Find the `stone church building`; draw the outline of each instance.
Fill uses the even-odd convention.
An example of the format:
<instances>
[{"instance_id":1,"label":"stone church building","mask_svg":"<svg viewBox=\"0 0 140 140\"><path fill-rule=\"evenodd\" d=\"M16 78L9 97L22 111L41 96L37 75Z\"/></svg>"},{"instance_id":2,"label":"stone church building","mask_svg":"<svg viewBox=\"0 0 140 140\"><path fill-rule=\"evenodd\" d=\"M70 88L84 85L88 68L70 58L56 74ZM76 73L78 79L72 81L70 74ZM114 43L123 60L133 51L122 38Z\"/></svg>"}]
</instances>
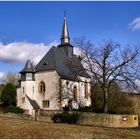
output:
<instances>
[{"instance_id":1,"label":"stone church building","mask_svg":"<svg viewBox=\"0 0 140 140\"><path fill-rule=\"evenodd\" d=\"M45 110L61 110L64 106L68 106L71 104L72 109L78 109L80 105L81 106L88 106L91 104L90 97L90 77L82 66L80 57L74 55L73 50L74 47L70 44L70 40L67 23L66 18L65 16L62 30L61 41L60 45L56 46L52 46L52 47L34 68L33 63L29 60L28 59L25 66L20 72L21 76L19 85L17 88L17 106L25 110L26 110L29 115L32 115L34 110L38 109Z\"/></svg>"}]
</instances>

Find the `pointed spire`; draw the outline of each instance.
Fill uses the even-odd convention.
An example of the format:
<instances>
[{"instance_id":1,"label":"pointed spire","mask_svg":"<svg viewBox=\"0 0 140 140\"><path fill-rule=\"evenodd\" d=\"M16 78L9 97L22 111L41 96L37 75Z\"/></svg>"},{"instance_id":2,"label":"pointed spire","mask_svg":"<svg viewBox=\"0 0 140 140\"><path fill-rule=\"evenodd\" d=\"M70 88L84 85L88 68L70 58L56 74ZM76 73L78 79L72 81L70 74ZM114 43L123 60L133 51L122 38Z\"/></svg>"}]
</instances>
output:
<instances>
[{"instance_id":1,"label":"pointed spire","mask_svg":"<svg viewBox=\"0 0 140 140\"><path fill-rule=\"evenodd\" d=\"M28 59L25 66L21 72L19 73L24 73L28 72L33 73L35 72L33 65L29 59Z\"/></svg>"},{"instance_id":2,"label":"pointed spire","mask_svg":"<svg viewBox=\"0 0 140 140\"><path fill-rule=\"evenodd\" d=\"M64 11L64 20L62 32L61 39L61 44L68 43L70 43L70 41L68 29L66 18L66 11Z\"/></svg>"}]
</instances>

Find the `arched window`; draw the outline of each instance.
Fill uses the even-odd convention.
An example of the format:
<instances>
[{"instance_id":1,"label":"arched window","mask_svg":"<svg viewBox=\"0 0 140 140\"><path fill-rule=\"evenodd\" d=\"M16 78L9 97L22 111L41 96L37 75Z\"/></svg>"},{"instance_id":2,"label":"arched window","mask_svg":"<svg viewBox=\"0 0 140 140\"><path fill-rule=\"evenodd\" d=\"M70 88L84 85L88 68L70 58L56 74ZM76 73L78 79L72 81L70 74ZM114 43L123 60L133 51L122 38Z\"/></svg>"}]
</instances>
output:
<instances>
[{"instance_id":1,"label":"arched window","mask_svg":"<svg viewBox=\"0 0 140 140\"><path fill-rule=\"evenodd\" d=\"M77 101L77 88L78 87L74 86L73 91L74 101Z\"/></svg>"},{"instance_id":2,"label":"arched window","mask_svg":"<svg viewBox=\"0 0 140 140\"><path fill-rule=\"evenodd\" d=\"M88 84L86 80L84 84L85 90L85 98L88 98Z\"/></svg>"},{"instance_id":3,"label":"arched window","mask_svg":"<svg viewBox=\"0 0 140 140\"><path fill-rule=\"evenodd\" d=\"M45 93L45 84L42 80L39 85L39 92L41 93Z\"/></svg>"}]
</instances>

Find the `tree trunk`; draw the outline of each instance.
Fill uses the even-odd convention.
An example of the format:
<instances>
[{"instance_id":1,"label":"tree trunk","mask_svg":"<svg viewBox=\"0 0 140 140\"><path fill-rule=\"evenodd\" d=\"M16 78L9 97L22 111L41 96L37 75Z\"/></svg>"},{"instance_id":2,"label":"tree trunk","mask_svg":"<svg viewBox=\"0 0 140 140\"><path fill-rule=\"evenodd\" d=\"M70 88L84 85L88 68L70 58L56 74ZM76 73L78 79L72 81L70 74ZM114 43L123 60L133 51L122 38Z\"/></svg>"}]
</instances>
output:
<instances>
[{"instance_id":1,"label":"tree trunk","mask_svg":"<svg viewBox=\"0 0 140 140\"><path fill-rule=\"evenodd\" d=\"M108 91L106 87L104 90L104 113L108 113Z\"/></svg>"}]
</instances>

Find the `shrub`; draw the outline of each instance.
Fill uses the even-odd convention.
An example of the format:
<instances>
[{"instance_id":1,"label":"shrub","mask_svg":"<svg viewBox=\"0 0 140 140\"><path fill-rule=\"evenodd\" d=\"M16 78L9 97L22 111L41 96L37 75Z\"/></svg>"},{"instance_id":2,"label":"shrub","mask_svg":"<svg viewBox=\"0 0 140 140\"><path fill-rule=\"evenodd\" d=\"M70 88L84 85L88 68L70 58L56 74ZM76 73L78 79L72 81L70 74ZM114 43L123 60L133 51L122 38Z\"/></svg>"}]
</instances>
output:
<instances>
[{"instance_id":1,"label":"shrub","mask_svg":"<svg viewBox=\"0 0 140 140\"><path fill-rule=\"evenodd\" d=\"M83 107L79 107L78 111L83 112L92 112L93 110L94 109L90 106L87 106Z\"/></svg>"},{"instance_id":2,"label":"shrub","mask_svg":"<svg viewBox=\"0 0 140 140\"><path fill-rule=\"evenodd\" d=\"M12 113L21 114L25 111L24 110L18 107L16 107L11 105L5 109L5 113L12 112Z\"/></svg>"},{"instance_id":3,"label":"shrub","mask_svg":"<svg viewBox=\"0 0 140 140\"><path fill-rule=\"evenodd\" d=\"M4 105L8 107L8 106L13 105L15 106L16 104L16 90L14 86L10 83L8 83L2 91L1 97L1 101L2 100Z\"/></svg>"},{"instance_id":4,"label":"shrub","mask_svg":"<svg viewBox=\"0 0 140 140\"><path fill-rule=\"evenodd\" d=\"M63 111L70 111L69 107L68 106L64 106L66 107L63 107Z\"/></svg>"},{"instance_id":5,"label":"shrub","mask_svg":"<svg viewBox=\"0 0 140 140\"><path fill-rule=\"evenodd\" d=\"M62 123L75 124L78 122L80 117L79 114L75 113L74 113L62 112L64 113L60 113L54 114L52 118L50 119L54 121L52 122L58 123Z\"/></svg>"}]
</instances>

